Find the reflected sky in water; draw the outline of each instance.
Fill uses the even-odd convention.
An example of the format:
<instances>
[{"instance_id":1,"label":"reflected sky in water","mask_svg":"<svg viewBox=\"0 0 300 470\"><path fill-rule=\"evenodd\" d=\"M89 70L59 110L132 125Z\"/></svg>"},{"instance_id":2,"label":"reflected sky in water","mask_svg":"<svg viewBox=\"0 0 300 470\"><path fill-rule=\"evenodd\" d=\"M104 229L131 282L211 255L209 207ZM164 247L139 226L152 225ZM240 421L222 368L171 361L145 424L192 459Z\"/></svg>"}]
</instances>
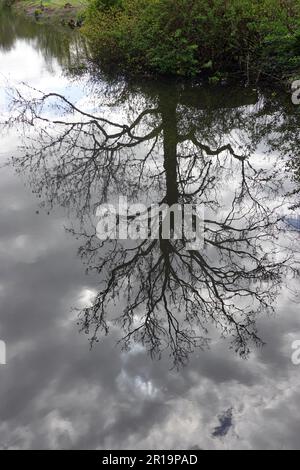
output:
<instances>
[{"instance_id":1,"label":"reflected sky in water","mask_svg":"<svg viewBox=\"0 0 300 470\"><path fill-rule=\"evenodd\" d=\"M40 200L29 185L30 172L17 174L11 166L0 169L0 295L1 303L0 338L7 342L7 366L0 366L0 445L4 448L105 448L185 448L219 449L252 448L299 448L299 419L298 400L300 380L300 369L291 363L291 343L300 337L299 305L293 291L284 287L276 301L276 314L271 316L261 314L257 321L258 334L266 344L263 348L253 348L248 360L242 359L229 348L229 342L213 334L210 350L193 352L185 368L171 370L169 354L164 354L160 360L151 360L142 346L137 344L128 352L122 352L116 344L120 332L116 327L91 350L86 336L79 332L76 313L71 308L88 306L97 292L99 280L96 274L85 275L85 268L76 250L83 244L64 229L79 221L74 211L54 201L52 211L40 206ZM89 84L86 76L75 81L66 70L75 62L66 50L77 50L71 36L64 37L63 48L58 34L45 33L35 25L19 20L15 23L2 14L0 18L0 72L11 84L22 81L45 92L61 93L85 109L94 110L94 93L98 100L105 87L101 82ZM208 132L207 127L219 138L227 127L237 136L237 127L248 129L245 139L250 141L251 113L259 108L260 94L254 91L224 89L203 93L199 87L191 91L188 87L181 91L183 109L180 117L183 128L194 119ZM264 116L272 116L277 124L283 119L282 133L291 136L297 119L287 97L272 100L267 93ZM258 162L265 150L270 150L270 168L283 148L285 156L296 153L296 140L277 142L272 129L265 126L266 139L256 146L255 154ZM11 156L22 156L20 135L13 129L1 136L0 156L2 163ZM131 93L140 105L133 113L142 111L148 99L162 94L155 84L133 86ZM126 104L103 109L111 117L123 121L130 107ZM194 104L200 97L205 104L200 112ZM2 87L0 102L4 113L5 93ZM290 280L290 287L297 286L299 279ZM289 130L283 129L289 115ZM292 164L290 172L298 174Z\"/></svg>"}]
</instances>

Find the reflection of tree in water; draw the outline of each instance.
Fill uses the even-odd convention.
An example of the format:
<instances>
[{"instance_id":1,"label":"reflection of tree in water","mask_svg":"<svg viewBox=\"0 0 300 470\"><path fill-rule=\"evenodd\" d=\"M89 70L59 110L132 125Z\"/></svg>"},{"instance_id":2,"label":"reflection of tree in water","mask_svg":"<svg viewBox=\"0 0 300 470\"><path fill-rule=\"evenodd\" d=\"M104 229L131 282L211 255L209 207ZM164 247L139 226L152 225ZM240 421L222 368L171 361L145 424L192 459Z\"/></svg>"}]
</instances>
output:
<instances>
[{"instance_id":1,"label":"reflection of tree in water","mask_svg":"<svg viewBox=\"0 0 300 470\"><path fill-rule=\"evenodd\" d=\"M7 8L0 5L0 51L8 52L15 47L16 40L24 40L33 44L35 50L41 51L50 71L53 69L53 61L55 58L63 69L69 69L77 66L85 61L88 54L86 42L82 36L76 32L63 28L45 25L40 25L33 21L26 19L19 15L15 15Z\"/></svg>"},{"instance_id":2,"label":"reflection of tree in water","mask_svg":"<svg viewBox=\"0 0 300 470\"><path fill-rule=\"evenodd\" d=\"M82 311L80 316L83 329L91 335L91 342L97 341L101 332L108 333L111 323L117 323L124 330L123 343L126 347L133 341L142 343L153 356L169 347L175 364L183 363L195 348L204 348L208 345L211 325L217 326L223 338L229 337L235 350L246 357L252 344L261 344L256 327L256 318L262 312L269 312L281 286L283 276L290 264L289 256L279 255L273 242L279 233L278 216L273 202L283 188L281 167L264 165L252 155L268 124L262 112L263 104L254 96L234 94L234 107L230 107L232 99L224 93L210 97L202 88L188 89L182 85L162 86L159 91L149 85L142 94L137 90L125 88L119 93L118 116L111 107L105 115L79 109L59 94L40 95L26 99L16 91L13 105L18 114L9 124L22 124L26 130L35 128L33 142L29 142L24 155L13 160L19 171L29 170L32 184L37 193L44 196L51 205L58 203L75 209L82 223L80 229L72 232L84 240L79 252L90 269L99 273L99 289L93 304ZM205 204L205 251L186 251L184 240L146 239L129 244L116 240L100 241L87 222L88 217L98 205L120 194L128 197L130 202L197 204ZM263 123L262 131L257 130L261 118Z\"/></svg>"},{"instance_id":3,"label":"reflection of tree in water","mask_svg":"<svg viewBox=\"0 0 300 470\"><path fill-rule=\"evenodd\" d=\"M299 195L300 193L300 132L300 107L292 104L289 94L285 100L278 99L268 106L265 112L273 116L266 129L267 133L267 142L271 153L272 152L276 152L280 154L286 171L288 172L294 182L296 182L296 186L291 188L291 196L295 196L293 202L293 209L299 209L300 205Z\"/></svg>"}]
</instances>

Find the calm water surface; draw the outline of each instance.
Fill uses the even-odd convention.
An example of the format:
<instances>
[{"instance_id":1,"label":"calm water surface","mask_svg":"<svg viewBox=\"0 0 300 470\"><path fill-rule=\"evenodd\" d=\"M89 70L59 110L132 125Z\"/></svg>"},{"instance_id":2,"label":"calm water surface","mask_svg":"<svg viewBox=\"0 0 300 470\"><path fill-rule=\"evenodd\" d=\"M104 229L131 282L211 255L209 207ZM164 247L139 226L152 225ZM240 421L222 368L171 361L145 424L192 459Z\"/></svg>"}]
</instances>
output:
<instances>
[{"instance_id":1,"label":"calm water surface","mask_svg":"<svg viewBox=\"0 0 300 470\"><path fill-rule=\"evenodd\" d=\"M300 338L298 258L299 150L299 112L288 93L239 87L204 87L199 84L142 81L135 83L103 77L99 71L84 71L88 49L82 38L72 32L56 30L20 19L0 10L1 121L12 120L1 132L0 211L0 338L7 343L7 366L0 366L0 443L3 448L79 449L84 448L258 449L299 448L300 423L299 402L300 369L291 362L292 343ZM116 203L121 194L131 204L203 204L205 209L205 251L188 252L182 240L139 240L101 243L95 234L95 209L102 203Z\"/></svg>"}]
</instances>

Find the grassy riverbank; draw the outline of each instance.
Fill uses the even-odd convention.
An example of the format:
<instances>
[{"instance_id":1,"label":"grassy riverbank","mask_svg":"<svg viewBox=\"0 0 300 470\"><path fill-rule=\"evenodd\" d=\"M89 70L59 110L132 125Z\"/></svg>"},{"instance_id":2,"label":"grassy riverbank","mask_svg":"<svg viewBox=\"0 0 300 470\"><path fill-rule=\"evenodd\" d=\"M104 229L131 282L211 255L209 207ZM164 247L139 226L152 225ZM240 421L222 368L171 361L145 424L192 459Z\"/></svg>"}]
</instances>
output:
<instances>
[{"instance_id":1,"label":"grassy riverbank","mask_svg":"<svg viewBox=\"0 0 300 470\"><path fill-rule=\"evenodd\" d=\"M90 0L84 30L91 42L94 56L99 63L124 69L133 74L140 73L187 76L207 74L212 82L217 82L229 73L237 74L241 73L247 81L266 79L277 81L300 76L300 0Z\"/></svg>"},{"instance_id":2,"label":"grassy riverbank","mask_svg":"<svg viewBox=\"0 0 300 470\"><path fill-rule=\"evenodd\" d=\"M87 6L87 0L7 0L7 3L10 3L13 10L18 14L23 14L37 21L58 24L65 24L73 27L81 25L84 12Z\"/></svg>"}]
</instances>

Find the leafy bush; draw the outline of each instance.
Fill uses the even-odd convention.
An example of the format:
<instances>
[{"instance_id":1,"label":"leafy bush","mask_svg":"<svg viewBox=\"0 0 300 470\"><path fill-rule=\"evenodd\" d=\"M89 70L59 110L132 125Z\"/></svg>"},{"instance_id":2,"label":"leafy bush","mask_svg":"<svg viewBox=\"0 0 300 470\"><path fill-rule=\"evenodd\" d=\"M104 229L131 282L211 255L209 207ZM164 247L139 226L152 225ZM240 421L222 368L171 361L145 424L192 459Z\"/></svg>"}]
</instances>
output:
<instances>
[{"instance_id":1,"label":"leafy bush","mask_svg":"<svg viewBox=\"0 0 300 470\"><path fill-rule=\"evenodd\" d=\"M110 65L121 65L130 71L191 76L209 70L214 77L218 71L242 70L251 73L285 74L295 70L300 66L300 0L91 0L88 8L85 31L90 40L94 56L102 63Z\"/></svg>"},{"instance_id":2,"label":"leafy bush","mask_svg":"<svg viewBox=\"0 0 300 470\"><path fill-rule=\"evenodd\" d=\"M42 13L41 9L36 9L34 12L35 19L38 20L42 14Z\"/></svg>"}]
</instances>

